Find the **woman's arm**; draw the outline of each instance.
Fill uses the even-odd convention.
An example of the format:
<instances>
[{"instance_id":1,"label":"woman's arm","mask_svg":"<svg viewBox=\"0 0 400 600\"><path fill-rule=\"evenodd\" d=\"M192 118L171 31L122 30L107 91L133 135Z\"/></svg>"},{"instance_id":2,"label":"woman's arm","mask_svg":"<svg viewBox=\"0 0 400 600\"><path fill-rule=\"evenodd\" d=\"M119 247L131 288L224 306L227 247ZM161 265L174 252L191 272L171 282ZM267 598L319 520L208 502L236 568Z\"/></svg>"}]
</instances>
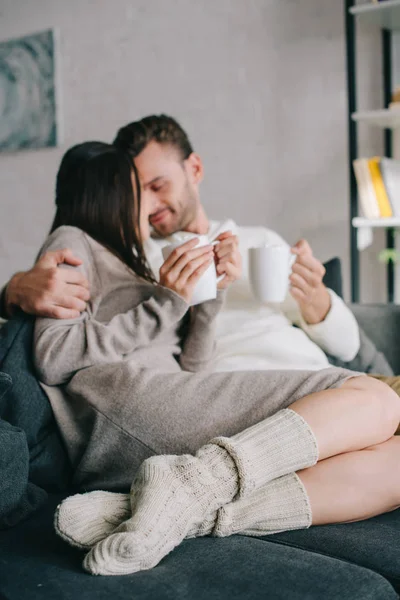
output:
<instances>
[{"instance_id":1,"label":"woman's arm","mask_svg":"<svg viewBox=\"0 0 400 600\"><path fill-rule=\"evenodd\" d=\"M118 313L107 323L96 321L96 314L102 300L101 262L112 256L107 252L96 253L97 261L84 233L78 229L70 227L64 227L58 230L49 239L46 249L69 248L83 260L82 266L72 268L84 271L89 282L92 293L86 309L78 318L65 320L42 318L36 319L34 339L34 359L40 380L49 385L59 385L65 383L79 370L92 365L116 362L138 347L148 344L174 323L178 323L188 309L187 303L179 296L170 290L154 286L154 295L147 300L139 302L140 292L135 291L135 283L132 287L133 305L137 299L136 306L124 313ZM142 287L138 281L138 288Z\"/></svg>"},{"instance_id":2,"label":"woman's arm","mask_svg":"<svg viewBox=\"0 0 400 600\"><path fill-rule=\"evenodd\" d=\"M182 350L179 360L182 370L195 372L208 369L211 365L214 357L216 345L216 319L222 307L225 298L226 292L221 290L217 293L217 298L192 307L190 311L189 323L183 337Z\"/></svg>"}]
</instances>

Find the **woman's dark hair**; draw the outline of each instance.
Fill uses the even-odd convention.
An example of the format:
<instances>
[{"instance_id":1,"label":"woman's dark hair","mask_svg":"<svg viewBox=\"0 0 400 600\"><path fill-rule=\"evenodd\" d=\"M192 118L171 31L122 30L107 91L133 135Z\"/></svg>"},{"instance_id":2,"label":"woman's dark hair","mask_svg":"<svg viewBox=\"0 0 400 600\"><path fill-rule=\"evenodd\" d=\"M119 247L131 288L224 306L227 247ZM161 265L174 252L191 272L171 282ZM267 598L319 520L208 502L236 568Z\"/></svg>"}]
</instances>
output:
<instances>
[{"instance_id":1,"label":"woman's dark hair","mask_svg":"<svg viewBox=\"0 0 400 600\"><path fill-rule=\"evenodd\" d=\"M50 232L63 225L75 226L81 229L115 254L139 276L149 281L155 281L145 257L139 224L140 210L140 187L136 169L128 155L112 145L101 142L85 142L69 149L62 159L57 176L56 185L56 214ZM132 183L132 171L134 175L135 186Z\"/></svg>"}]
</instances>

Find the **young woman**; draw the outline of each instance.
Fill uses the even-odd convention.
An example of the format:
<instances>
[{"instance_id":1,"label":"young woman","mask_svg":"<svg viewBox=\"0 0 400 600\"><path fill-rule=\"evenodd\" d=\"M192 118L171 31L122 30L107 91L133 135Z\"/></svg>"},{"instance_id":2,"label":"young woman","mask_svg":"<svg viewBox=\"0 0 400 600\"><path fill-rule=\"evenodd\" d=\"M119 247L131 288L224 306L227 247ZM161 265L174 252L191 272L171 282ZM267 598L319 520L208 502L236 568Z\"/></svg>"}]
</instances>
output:
<instances>
[{"instance_id":1,"label":"young woman","mask_svg":"<svg viewBox=\"0 0 400 600\"><path fill-rule=\"evenodd\" d=\"M400 399L385 383L341 369L331 368L320 371L268 371L212 373L215 319L224 297L221 290L216 299L189 309L193 287L213 260L213 247L196 248L194 239L174 251L161 267L159 284L155 282L143 255L142 242L149 233L148 220L153 207L141 205L137 174L129 158L114 147L97 141L72 147L63 158L57 178L56 195L57 209L52 231L41 251L68 247L83 260L82 267L90 283L92 295L85 312L74 320L36 319L34 353L37 370L47 392L75 469L75 483L83 489L126 489L132 484L129 508L125 496L101 492L74 497L64 502L56 514L56 528L71 543L92 548L84 560L84 568L96 574L122 574L153 567L186 536L243 532L258 535L317 524L364 519L400 506L400 478L392 477L400 458L400 438L393 437L400 419ZM190 187L190 172L185 174Z\"/></svg>"}]
</instances>

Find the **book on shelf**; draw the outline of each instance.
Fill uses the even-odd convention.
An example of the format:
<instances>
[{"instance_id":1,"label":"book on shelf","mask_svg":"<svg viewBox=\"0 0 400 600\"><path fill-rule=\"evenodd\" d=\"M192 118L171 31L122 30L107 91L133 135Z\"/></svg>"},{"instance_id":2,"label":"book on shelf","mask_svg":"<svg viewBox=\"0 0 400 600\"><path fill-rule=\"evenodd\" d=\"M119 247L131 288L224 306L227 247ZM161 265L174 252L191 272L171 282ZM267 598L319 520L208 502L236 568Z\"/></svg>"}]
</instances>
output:
<instances>
[{"instance_id":1,"label":"book on shelf","mask_svg":"<svg viewBox=\"0 0 400 600\"><path fill-rule=\"evenodd\" d=\"M394 217L400 217L400 160L396 160L391 158L381 158L380 166L383 180L392 209Z\"/></svg>"},{"instance_id":2,"label":"book on shelf","mask_svg":"<svg viewBox=\"0 0 400 600\"><path fill-rule=\"evenodd\" d=\"M393 216L393 213L391 205L389 201L382 175L380 165L380 157L374 157L368 160L368 165L371 176L376 198L377 199L380 215L383 218L388 218Z\"/></svg>"},{"instance_id":3,"label":"book on shelf","mask_svg":"<svg viewBox=\"0 0 400 600\"><path fill-rule=\"evenodd\" d=\"M400 216L400 161L387 158L373 157L371 158L361 158L353 160L353 166L357 183L360 208L363 216L368 219L389 218L393 216Z\"/></svg>"},{"instance_id":4,"label":"book on shelf","mask_svg":"<svg viewBox=\"0 0 400 600\"><path fill-rule=\"evenodd\" d=\"M358 158L353 161L353 167L357 183L359 203L359 206L363 217L370 219L375 219L380 218L380 213L368 165L368 159L364 158Z\"/></svg>"}]
</instances>

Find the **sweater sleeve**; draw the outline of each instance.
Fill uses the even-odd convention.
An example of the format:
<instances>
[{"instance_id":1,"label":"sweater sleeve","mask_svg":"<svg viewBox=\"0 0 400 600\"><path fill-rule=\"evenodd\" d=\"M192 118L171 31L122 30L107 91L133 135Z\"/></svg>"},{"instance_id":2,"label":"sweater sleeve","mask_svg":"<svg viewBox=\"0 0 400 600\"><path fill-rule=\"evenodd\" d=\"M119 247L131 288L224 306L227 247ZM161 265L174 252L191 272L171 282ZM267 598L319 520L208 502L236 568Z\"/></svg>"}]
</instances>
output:
<instances>
[{"instance_id":1,"label":"sweater sleeve","mask_svg":"<svg viewBox=\"0 0 400 600\"><path fill-rule=\"evenodd\" d=\"M216 319L223 305L226 293L226 290L222 290L217 293L217 298L195 306L191 308L189 322L183 339L182 350L179 360L182 370L194 372L199 371L206 370L211 367L215 352L216 346Z\"/></svg>"},{"instance_id":2,"label":"sweater sleeve","mask_svg":"<svg viewBox=\"0 0 400 600\"><path fill-rule=\"evenodd\" d=\"M353 360L360 348L360 334L358 324L353 314L340 297L334 292L328 288L331 300L331 307L326 317L322 322L315 324L308 324L302 316L297 303L289 294L282 308L286 315L292 322L302 328L309 338L313 341L326 353L345 362Z\"/></svg>"},{"instance_id":3,"label":"sweater sleeve","mask_svg":"<svg viewBox=\"0 0 400 600\"><path fill-rule=\"evenodd\" d=\"M78 370L94 365L120 361L124 356L138 347L149 344L174 323L178 323L187 311L188 307L187 303L175 293L164 288L160 291L155 285L155 294L149 299L139 303L125 313L116 314L107 324L96 320L96 314L101 298L101 281L92 252L83 232L75 228L65 227L59 229L46 245L45 250L52 250L68 247L84 261L81 267L71 267L81 269L88 279L91 291L91 298L87 305L87 309L76 319L63 320L40 318L36 319L34 337L34 361L40 380L49 385L59 385L68 381Z\"/></svg>"}]
</instances>

